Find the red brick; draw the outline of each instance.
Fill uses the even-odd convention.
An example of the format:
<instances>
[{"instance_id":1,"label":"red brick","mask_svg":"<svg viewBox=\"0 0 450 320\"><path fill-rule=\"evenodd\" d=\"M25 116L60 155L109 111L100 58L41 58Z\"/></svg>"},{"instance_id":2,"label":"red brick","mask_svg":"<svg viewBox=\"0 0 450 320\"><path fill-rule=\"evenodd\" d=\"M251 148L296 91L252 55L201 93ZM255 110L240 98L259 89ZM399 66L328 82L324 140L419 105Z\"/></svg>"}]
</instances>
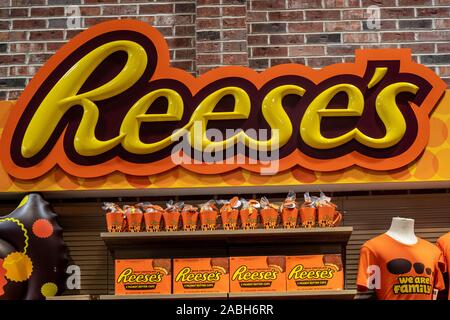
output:
<instances>
[{"instance_id":1,"label":"red brick","mask_svg":"<svg viewBox=\"0 0 450 320\"><path fill-rule=\"evenodd\" d=\"M220 16L220 8L218 7L201 7L197 8L197 18L203 17L206 18L212 17L216 17Z\"/></svg>"},{"instance_id":2,"label":"red brick","mask_svg":"<svg viewBox=\"0 0 450 320\"><path fill-rule=\"evenodd\" d=\"M393 0L362 0L362 7L366 8L367 7L373 5L382 6L386 7L386 6L390 7L395 6L395 3L393 3Z\"/></svg>"},{"instance_id":3,"label":"red brick","mask_svg":"<svg viewBox=\"0 0 450 320\"><path fill-rule=\"evenodd\" d=\"M319 20L340 20L340 12L336 10L316 10L312 11L307 11L306 14L306 20L314 20L312 21Z\"/></svg>"},{"instance_id":4,"label":"red brick","mask_svg":"<svg viewBox=\"0 0 450 320\"><path fill-rule=\"evenodd\" d=\"M303 11L280 11L276 12L269 12L269 20L272 21L296 21L303 20L304 16Z\"/></svg>"},{"instance_id":5,"label":"red brick","mask_svg":"<svg viewBox=\"0 0 450 320\"><path fill-rule=\"evenodd\" d=\"M284 9L286 8L285 4L285 0L255 0L251 1L251 9L254 10L261 10L280 9Z\"/></svg>"},{"instance_id":6,"label":"red brick","mask_svg":"<svg viewBox=\"0 0 450 320\"><path fill-rule=\"evenodd\" d=\"M81 16L93 16L100 15L101 10L100 7L80 7L80 12Z\"/></svg>"},{"instance_id":7,"label":"red brick","mask_svg":"<svg viewBox=\"0 0 450 320\"><path fill-rule=\"evenodd\" d=\"M100 3L105 4L109 4L118 3L118 1L116 0L84 0L84 3L87 4L98 4Z\"/></svg>"},{"instance_id":8,"label":"red brick","mask_svg":"<svg viewBox=\"0 0 450 320\"><path fill-rule=\"evenodd\" d=\"M287 47L256 47L252 49L252 56L255 57L280 57L287 56L288 52Z\"/></svg>"},{"instance_id":9,"label":"red brick","mask_svg":"<svg viewBox=\"0 0 450 320\"><path fill-rule=\"evenodd\" d=\"M198 19L196 20L196 24L197 30L210 29L216 29L220 28L220 19L218 18L214 18L216 19Z\"/></svg>"},{"instance_id":10,"label":"red brick","mask_svg":"<svg viewBox=\"0 0 450 320\"><path fill-rule=\"evenodd\" d=\"M67 39L69 40L73 38L82 32L84 30L80 30L81 29L77 30L67 30L66 36L66 40Z\"/></svg>"},{"instance_id":11,"label":"red brick","mask_svg":"<svg viewBox=\"0 0 450 320\"><path fill-rule=\"evenodd\" d=\"M59 30L55 30L53 31L31 31L30 34L30 40L43 41L48 40L63 39L63 31Z\"/></svg>"},{"instance_id":12,"label":"red brick","mask_svg":"<svg viewBox=\"0 0 450 320\"><path fill-rule=\"evenodd\" d=\"M429 40L446 41L450 41L450 31L433 31L429 32L417 32L418 38L418 40Z\"/></svg>"},{"instance_id":13,"label":"red brick","mask_svg":"<svg viewBox=\"0 0 450 320\"><path fill-rule=\"evenodd\" d=\"M439 73L439 75L444 76L450 76L450 66L441 66L443 67L438 67Z\"/></svg>"},{"instance_id":14,"label":"red brick","mask_svg":"<svg viewBox=\"0 0 450 320\"><path fill-rule=\"evenodd\" d=\"M211 70L216 68L218 66L204 66L206 67L201 66L203 67L198 67L198 74L200 75L205 73Z\"/></svg>"},{"instance_id":15,"label":"red brick","mask_svg":"<svg viewBox=\"0 0 450 320\"><path fill-rule=\"evenodd\" d=\"M178 4L179 3L175 4L175 12L178 13L195 13L196 9L196 7L195 3L182 3Z\"/></svg>"},{"instance_id":16,"label":"red brick","mask_svg":"<svg viewBox=\"0 0 450 320\"><path fill-rule=\"evenodd\" d=\"M435 25L436 29L449 29L450 27L450 19L436 19L435 21Z\"/></svg>"},{"instance_id":17,"label":"red brick","mask_svg":"<svg viewBox=\"0 0 450 320\"><path fill-rule=\"evenodd\" d=\"M208 65L219 64L221 61L221 56L218 54L200 54L202 55L197 55L197 64L202 65Z\"/></svg>"},{"instance_id":18,"label":"red brick","mask_svg":"<svg viewBox=\"0 0 450 320\"><path fill-rule=\"evenodd\" d=\"M11 43L9 44L10 48L10 52L15 53L21 53L40 52L45 51L45 43L32 43L26 42L28 43Z\"/></svg>"},{"instance_id":19,"label":"red brick","mask_svg":"<svg viewBox=\"0 0 450 320\"><path fill-rule=\"evenodd\" d=\"M6 30L10 29L10 21L0 21L0 30Z\"/></svg>"},{"instance_id":20,"label":"red brick","mask_svg":"<svg viewBox=\"0 0 450 320\"><path fill-rule=\"evenodd\" d=\"M412 8L396 8L394 9L381 9L380 12L381 19L399 19L403 18L414 17L414 9Z\"/></svg>"},{"instance_id":21,"label":"red brick","mask_svg":"<svg viewBox=\"0 0 450 320\"><path fill-rule=\"evenodd\" d=\"M13 1L15 6L23 6L40 5L45 5L46 0L11 0Z\"/></svg>"},{"instance_id":22,"label":"red brick","mask_svg":"<svg viewBox=\"0 0 450 320\"><path fill-rule=\"evenodd\" d=\"M360 0L347 0L347 8L355 7L359 7L360 6L359 1Z\"/></svg>"},{"instance_id":23,"label":"red brick","mask_svg":"<svg viewBox=\"0 0 450 320\"><path fill-rule=\"evenodd\" d=\"M13 29L41 29L46 27L46 21L44 20L26 19L28 20L13 20Z\"/></svg>"},{"instance_id":24,"label":"red brick","mask_svg":"<svg viewBox=\"0 0 450 320\"><path fill-rule=\"evenodd\" d=\"M301 0L288 0L288 4L287 7L291 9L295 9L318 8L322 8L322 1L320 0L307 0L309 1Z\"/></svg>"},{"instance_id":25,"label":"red brick","mask_svg":"<svg viewBox=\"0 0 450 320\"><path fill-rule=\"evenodd\" d=\"M155 25L160 26L172 26L176 23L174 22L175 16L173 15L157 15L155 18Z\"/></svg>"},{"instance_id":26,"label":"red brick","mask_svg":"<svg viewBox=\"0 0 450 320\"><path fill-rule=\"evenodd\" d=\"M223 52L246 52L247 47L245 41L241 41L239 42L224 42L223 45Z\"/></svg>"},{"instance_id":27,"label":"red brick","mask_svg":"<svg viewBox=\"0 0 450 320\"><path fill-rule=\"evenodd\" d=\"M383 42L402 41L413 41L414 39L414 33L412 32L390 32L388 33L381 33L381 41Z\"/></svg>"},{"instance_id":28,"label":"red brick","mask_svg":"<svg viewBox=\"0 0 450 320\"><path fill-rule=\"evenodd\" d=\"M197 0L197 6L207 5L214 4L220 4L220 1L222 0Z\"/></svg>"},{"instance_id":29,"label":"red brick","mask_svg":"<svg viewBox=\"0 0 450 320\"><path fill-rule=\"evenodd\" d=\"M8 72L8 67L1 67L0 65L0 77L6 77Z\"/></svg>"},{"instance_id":30,"label":"red brick","mask_svg":"<svg viewBox=\"0 0 450 320\"><path fill-rule=\"evenodd\" d=\"M173 35L173 28L171 27L164 26L166 27L164 27L160 26L156 26L156 28L164 37L168 37Z\"/></svg>"},{"instance_id":31,"label":"red brick","mask_svg":"<svg viewBox=\"0 0 450 320\"><path fill-rule=\"evenodd\" d=\"M247 36L247 31L245 30L225 30L227 31L223 31L223 40L245 40Z\"/></svg>"},{"instance_id":32,"label":"red brick","mask_svg":"<svg viewBox=\"0 0 450 320\"><path fill-rule=\"evenodd\" d=\"M11 91L8 91L8 95L7 100L17 100L21 94L22 92L22 90L15 90Z\"/></svg>"},{"instance_id":33,"label":"red brick","mask_svg":"<svg viewBox=\"0 0 450 320\"><path fill-rule=\"evenodd\" d=\"M188 25L190 26L175 26L175 35L178 36L194 36L195 34L195 28L196 27Z\"/></svg>"},{"instance_id":34,"label":"red brick","mask_svg":"<svg viewBox=\"0 0 450 320\"><path fill-rule=\"evenodd\" d=\"M343 10L342 12L342 16L343 20L357 20L364 19L366 15L366 10L360 9L354 9L350 10Z\"/></svg>"},{"instance_id":35,"label":"red brick","mask_svg":"<svg viewBox=\"0 0 450 320\"><path fill-rule=\"evenodd\" d=\"M175 55L176 59L183 60L191 60L195 58L195 50L193 49L181 49L179 50L175 50Z\"/></svg>"},{"instance_id":36,"label":"red brick","mask_svg":"<svg viewBox=\"0 0 450 320\"><path fill-rule=\"evenodd\" d=\"M320 55L324 55L325 53L325 47L323 46L300 46L296 47L292 46L294 47L289 47L289 56L297 57L299 56Z\"/></svg>"},{"instance_id":37,"label":"red brick","mask_svg":"<svg viewBox=\"0 0 450 320\"><path fill-rule=\"evenodd\" d=\"M417 17L423 17L432 18L437 17L448 18L450 15L450 8L418 8L417 11Z\"/></svg>"},{"instance_id":38,"label":"red brick","mask_svg":"<svg viewBox=\"0 0 450 320\"><path fill-rule=\"evenodd\" d=\"M50 7L46 8L42 7L37 7L39 8L31 8L31 17L39 16L42 17L47 17L64 16L65 12L64 7Z\"/></svg>"},{"instance_id":39,"label":"red brick","mask_svg":"<svg viewBox=\"0 0 450 320\"><path fill-rule=\"evenodd\" d=\"M16 64L25 63L25 55L23 54L8 54L6 55L0 55L0 64Z\"/></svg>"},{"instance_id":40,"label":"red brick","mask_svg":"<svg viewBox=\"0 0 450 320\"><path fill-rule=\"evenodd\" d=\"M308 58L307 61L306 65L313 68L321 68L334 64L340 63L342 62L342 58L338 57L321 57L319 58Z\"/></svg>"},{"instance_id":41,"label":"red brick","mask_svg":"<svg viewBox=\"0 0 450 320\"><path fill-rule=\"evenodd\" d=\"M221 52L221 44L217 42L205 42L201 43L197 43L196 45L198 54L199 53L204 53L217 52Z\"/></svg>"},{"instance_id":42,"label":"red brick","mask_svg":"<svg viewBox=\"0 0 450 320\"><path fill-rule=\"evenodd\" d=\"M245 18L223 18L222 20L222 24L223 28L227 29L230 28L243 28L246 26L246 22Z\"/></svg>"},{"instance_id":43,"label":"red brick","mask_svg":"<svg viewBox=\"0 0 450 320\"><path fill-rule=\"evenodd\" d=\"M12 17L27 17L28 15L28 9L26 8L13 8L15 9L10 9L9 14ZM6 9L5 11L7 11Z\"/></svg>"},{"instance_id":44,"label":"red brick","mask_svg":"<svg viewBox=\"0 0 450 320\"><path fill-rule=\"evenodd\" d=\"M406 44L401 44L400 46L403 48L409 48L411 49L413 53L434 53L434 44L430 43L419 43L413 44L410 43Z\"/></svg>"},{"instance_id":45,"label":"red brick","mask_svg":"<svg viewBox=\"0 0 450 320\"><path fill-rule=\"evenodd\" d=\"M363 42L361 43L370 42L378 42L378 33L352 33L350 34L344 34L343 37L343 42L346 43L356 43Z\"/></svg>"},{"instance_id":46,"label":"red brick","mask_svg":"<svg viewBox=\"0 0 450 320\"><path fill-rule=\"evenodd\" d=\"M332 31L330 32L337 31L358 31L362 30L361 22L359 21L341 21L337 22L325 22L325 31Z\"/></svg>"},{"instance_id":47,"label":"red brick","mask_svg":"<svg viewBox=\"0 0 450 320\"><path fill-rule=\"evenodd\" d=\"M251 45L263 45L268 44L268 36L266 35L249 35L248 38L248 44Z\"/></svg>"},{"instance_id":48,"label":"red brick","mask_svg":"<svg viewBox=\"0 0 450 320\"><path fill-rule=\"evenodd\" d=\"M39 53L41 54L31 54L30 53L28 62L31 64L42 64L46 62L52 55L53 54L45 54Z\"/></svg>"},{"instance_id":49,"label":"red brick","mask_svg":"<svg viewBox=\"0 0 450 320\"><path fill-rule=\"evenodd\" d=\"M270 65L273 66L279 65L282 64L290 64L294 63L299 64L305 64L305 59L303 58L277 58L273 59L270 59Z\"/></svg>"},{"instance_id":50,"label":"red brick","mask_svg":"<svg viewBox=\"0 0 450 320\"><path fill-rule=\"evenodd\" d=\"M286 23L259 23L257 24L251 24L252 32L255 33L285 33L286 31Z\"/></svg>"},{"instance_id":51,"label":"red brick","mask_svg":"<svg viewBox=\"0 0 450 320\"><path fill-rule=\"evenodd\" d=\"M222 16L245 16L246 14L246 10L245 6L239 6L233 7L235 6L229 7L226 6L222 8Z\"/></svg>"},{"instance_id":52,"label":"red brick","mask_svg":"<svg viewBox=\"0 0 450 320\"><path fill-rule=\"evenodd\" d=\"M271 35L270 38L270 44L299 44L304 43L304 35Z\"/></svg>"},{"instance_id":53,"label":"red brick","mask_svg":"<svg viewBox=\"0 0 450 320\"><path fill-rule=\"evenodd\" d=\"M192 46L192 41L193 39L189 37L190 38L186 37L187 38L174 38L166 39L167 42L170 48L188 48Z\"/></svg>"},{"instance_id":54,"label":"red brick","mask_svg":"<svg viewBox=\"0 0 450 320\"><path fill-rule=\"evenodd\" d=\"M123 5L119 6L104 6L103 9L103 15L130 15L137 14L137 6L133 5Z\"/></svg>"},{"instance_id":55,"label":"red brick","mask_svg":"<svg viewBox=\"0 0 450 320\"><path fill-rule=\"evenodd\" d=\"M104 22L109 21L112 19L108 17L94 17L92 18L86 18L84 19L85 23L85 26L88 27Z\"/></svg>"},{"instance_id":56,"label":"red brick","mask_svg":"<svg viewBox=\"0 0 450 320\"><path fill-rule=\"evenodd\" d=\"M153 14L172 13L174 12L173 4L143 4L139 6L139 14Z\"/></svg>"},{"instance_id":57,"label":"red brick","mask_svg":"<svg viewBox=\"0 0 450 320\"><path fill-rule=\"evenodd\" d=\"M450 52L450 43L438 43L437 45L436 43L437 51L438 53L449 52Z\"/></svg>"},{"instance_id":58,"label":"red brick","mask_svg":"<svg viewBox=\"0 0 450 320\"><path fill-rule=\"evenodd\" d=\"M326 8L342 8L349 7L349 5L347 5L346 0L325 0L324 3Z\"/></svg>"},{"instance_id":59,"label":"red brick","mask_svg":"<svg viewBox=\"0 0 450 320\"><path fill-rule=\"evenodd\" d=\"M174 21L175 25L192 24L193 24L195 19L194 20L194 15L175 15L174 17Z\"/></svg>"},{"instance_id":60,"label":"red brick","mask_svg":"<svg viewBox=\"0 0 450 320\"><path fill-rule=\"evenodd\" d=\"M450 4L450 0L435 0L435 5L448 5Z\"/></svg>"},{"instance_id":61,"label":"red brick","mask_svg":"<svg viewBox=\"0 0 450 320\"><path fill-rule=\"evenodd\" d=\"M248 63L248 61L247 54L239 54L233 53L235 54L224 54L223 57L223 64L226 65L247 65Z\"/></svg>"},{"instance_id":62,"label":"red brick","mask_svg":"<svg viewBox=\"0 0 450 320\"><path fill-rule=\"evenodd\" d=\"M401 6L421 6L432 5L432 0L398 0L398 5Z\"/></svg>"},{"instance_id":63,"label":"red brick","mask_svg":"<svg viewBox=\"0 0 450 320\"><path fill-rule=\"evenodd\" d=\"M359 46L353 45L328 45L327 48L327 54L332 55L353 55L356 49L360 47Z\"/></svg>"},{"instance_id":64,"label":"red brick","mask_svg":"<svg viewBox=\"0 0 450 320\"><path fill-rule=\"evenodd\" d=\"M298 23L289 23L288 26L288 30L291 34L296 32L300 33L317 32L322 32L323 30L323 23L321 22L302 22Z\"/></svg>"},{"instance_id":65,"label":"red brick","mask_svg":"<svg viewBox=\"0 0 450 320\"><path fill-rule=\"evenodd\" d=\"M47 47L47 51L51 51L54 52L60 49L64 44L63 42L48 42L46 43Z\"/></svg>"},{"instance_id":66,"label":"red brick","mask_svg":"<svg viewBox=\"0 0 450 320\"><path fill-rule=\"evenodd\" d=\"M268 21L268 13L266 12L251 12L251 11L247 13L247 17L246 17L248 22L264 22Z\"/></svg>"},{"instance_id":67,"label":"red brick","mask_svg":"<svg viewBox=\"0 0 450 320\"><path fill-rule=\"evenodd\" d=\"M13 41L17 41L26 40L27 33L23 31L9 31L5 32L0 32L0 41L8 41L6 40Z\"/></svg>"},{"instance_id":68,"label":"red brick","mask_svg":"<svg viewBox=\"0 0 450 320\"><path fill-rule=\"evenodd\" d=\"M269 67L269 59L249 59L249 67L255 70L263 70Z\"/></svg>"}]
</instances>

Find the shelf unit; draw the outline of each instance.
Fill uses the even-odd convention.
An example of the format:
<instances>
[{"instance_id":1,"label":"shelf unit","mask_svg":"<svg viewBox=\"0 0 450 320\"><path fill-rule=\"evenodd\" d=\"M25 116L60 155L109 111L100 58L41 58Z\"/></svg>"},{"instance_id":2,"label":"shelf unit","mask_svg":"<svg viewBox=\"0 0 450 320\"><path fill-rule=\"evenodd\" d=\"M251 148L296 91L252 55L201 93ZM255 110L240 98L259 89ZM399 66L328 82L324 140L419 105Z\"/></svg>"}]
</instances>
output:
<instances>
[{"instance_id":1,"label":"shelf unit","mask_svg":"<svg viewBox=\"0 0 450 320\"><path fill-rule=\"evenodd\" d=\"M346 247L353 231L353 227L334 227L330 228L259 229L251 230L230 230L155 232L124 232L114 233L104 232L100 234L113 259L160 258L210 257L252 256L261 255L289 255L326 254L341 253L344 267L346 260ZM298 292L249 293L209 294L157 295L127 296L105 295L100 296L101 300L140 299L332 299L353 299L356 290L337 290L329 291L315 290Z\"/></svg>"}]
</instances>

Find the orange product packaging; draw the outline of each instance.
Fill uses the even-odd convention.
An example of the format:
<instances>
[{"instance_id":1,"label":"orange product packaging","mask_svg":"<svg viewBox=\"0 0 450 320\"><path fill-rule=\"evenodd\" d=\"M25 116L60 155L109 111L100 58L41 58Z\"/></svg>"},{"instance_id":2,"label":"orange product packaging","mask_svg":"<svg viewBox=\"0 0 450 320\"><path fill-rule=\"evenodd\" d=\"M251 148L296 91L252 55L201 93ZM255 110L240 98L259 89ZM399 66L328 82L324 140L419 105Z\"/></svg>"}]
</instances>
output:
<instances>
[{"instance_id":1,"label":"orange product packaging","mask_svg":"<svg viewBox=\"0 0 450 320\"><path fill-rule=\"evenodd\" d=\"M133 206L125 205L123 209L126 217L128 230L130 232L140 232L141 230L141 226L143 218L143 214L141 210L135 206Z\"/></svg>"},{"instance_id":2,"label":"orange product packaging","mask_svg":"<svg viewBox=\"0 0 450 320\"><path fill-rule=\"evenodd\" d=\"M261 207L260 214L263 226L266 229L272 229L277 227L278 225L279 210L279 206L269 202L269 201L266 197L262 197L260 203Z\"/></svg>"},{"instance_id":3,"label":"orange product packaging","mask_svg":"<svg viewBox=\"0 0 450 320\"><path fill-rule=\"evenodd\" d=\"M331 202L331 198L327 197L322 191L319 198L317 201L317 218L319 227L333 227L338 226L341 222L343 217L341 213L337 209L337 205Z\"/></svg>"},{"instance_id":4,"label":"orange product packaging","mask_svg":"<svg viewBox=\"0 0 450 320\"><path fill-rule=\"evenodd\" d=\"M177 259L173 259L173 294L194 293L229 293L229 258L220 258L199 258Z\"/></svg>"},{"instance_id":5,"label":"orange product packaging","mask_svg":"<svg viewBox=\"0 0 450 320\"><path fill-rule=\"evenodd\" d=\"M105 202L102 207L102 209L106 211L106 218L107 228L109 232L120 232L125 231L126 227L126 222L124 213L120 206L114 203L110 202Z\"/></svg>"},{"instance_id":6,"label":"orange product packaging","mask_svg":"<svg viewBox=\"0 0 450 320\"><path fill-rule=\"evenodd\" d=\"M204 230L215 230L217 226L218 210L215 204L215 200L212 200L200 205L200 213L201 229Z\"/></svg>"},{"instance_id":7,"label":"orange product packaging","mask_svg":"<svg viewBox=\"0 0 450 320\"><path fill-rule=\"evenodd\" d=\"M183 226L183 230L186 231L193 231L197 230L198 214L199 216L198 209L198 208L192 205L186 204L183 208L181 214Z\"/></svg>"},{"instance_id":8,"label":"orange product packaging","mask_svg":"<svg viewBox=\"0 0 450 320\"><path fill-rule=\"evenodd\" d=\"M172 281L171 272L171 259L124 259L115 261L115 295L158 294L170 294Z\"/></svg>"},{"instance_id":9,"label":"orange product packaging","mask_svg":"<svg viewBox=\"0 0 450 320\"><path fill-rule=\"evenodd\" d=\"M258 222L258 220L260 204L258 201L253 199L248 201L247 200L242 198L241 200L242 206L240 210L240 216L242 227L242 229L256 229Z\"/></svg>"},{"instance_id":10,"label":"orange product packaging","mask_svg":"<svg viewBox=\"0 0 450 320\"><path fill-rule=\"evenodd\" d=\"M162 216L164 210L160 206L156 205L152 205L152 204L148 202L143 202L145 203L140 203L139 205L142 209L144 213L145 230L148 232L156 232L160 231Z\"/></svg>"},{"instance_id":11,"label":"orange product packaging","mask_svg":"<svg viewBox=\"0 0 450 320\"><path fill-rule=\"evenodd\" d=\"M286 261L284 256L253 256L249 257L230 257L230 292L253 292L257 291L270 292L282 292L286 291Z\"/></svg>"},{"instance_id":12,"label":"orange product packaging","mask_svg":"<svg viewBox=\"0 0 450 320\"><path fill-rule=\"evenodd\" d=\"M286 258L286 263L287 291L293 291L316 290L340 290L344 288L344 274L342 260L340 254L327 254L323 255L287 256Z\"/></svg>"},{"instance_id":13,"label":"orange product packaging","mask_svg":"<svg viewBox=\"0 0 450 320\"><path fill-rule=\"evenodd\" d=\"M172 199L170 201L166 203L166 208L164 212L163 213L163 217L165 229L167 231L178 231L179 228L180 212L184 204L183 202L174 203Z\"/></svg>"},{"instance_id":14,"label":"orange product packaging","mask_svg":"<svg viewBox=\"0 0 450 320\"><path fill-rule=\"evenodd\" d=\"M223 205L220 210L220 214L223 228L225 230L236 230L238 227L239 207L241 206L241 202L238 197L234 197L228 201L229 200L219 200L218 203Z\"/></svg>"},{"instance_id":15,"label":"orange product packaging","mask_svg":"<svg viewBox=\"0 0 450 320\"><path fill-rule=\"evenodd\" d=\"M295 192L291 191L290 190L281 207L281 213L282 223L284 228L296 228L297 226L298 212L298 204L296 201L296 196Z\"/></svg>"}]
</instances>

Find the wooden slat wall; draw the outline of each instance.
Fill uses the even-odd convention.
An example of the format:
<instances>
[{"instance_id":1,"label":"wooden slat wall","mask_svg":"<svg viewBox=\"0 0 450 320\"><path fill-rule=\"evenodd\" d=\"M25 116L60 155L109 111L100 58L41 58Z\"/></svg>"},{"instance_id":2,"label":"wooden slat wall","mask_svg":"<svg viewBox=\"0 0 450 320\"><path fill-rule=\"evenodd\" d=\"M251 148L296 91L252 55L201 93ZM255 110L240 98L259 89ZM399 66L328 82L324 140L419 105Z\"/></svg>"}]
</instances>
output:
<instances>
[{"instance_id":1,"label":"wooden slat wall","mask_svg":"<svg viewBox=\"0 0 450 320\"><path fill-rule=\"evenodd\" d=\"M416 222L416 231L419 236L433 242L441 235L450 230L450 195L445 190L441 193L429 194L408 194L384 195L375 194L371 195L339 194L333 200L344 212L344 225L354 227L354 232L348 245L347 258L347 288L354 288L359 256L359 249L362 243L388 229L392 217L397 216L414 218ZM113 260L99 236L106 229L103 211L101 209L101 203L106 199L46 199L52 204L53 210L59 214L59 221L64 231L64 238L69 249L70 263L81 267L81 290L68 291L64 294L114 294ZM0 205L0 213L6 214L15 208L17 202L3 201ZM207 200L208 196L200 197L186 197L186 202L193 203L201 203ZM275 201L280 201L284 195L277 194L269 197ZM132 203L143 199L124 199ZM155 199L147 199L156 203Z\"/></svg>"}]
</instances>

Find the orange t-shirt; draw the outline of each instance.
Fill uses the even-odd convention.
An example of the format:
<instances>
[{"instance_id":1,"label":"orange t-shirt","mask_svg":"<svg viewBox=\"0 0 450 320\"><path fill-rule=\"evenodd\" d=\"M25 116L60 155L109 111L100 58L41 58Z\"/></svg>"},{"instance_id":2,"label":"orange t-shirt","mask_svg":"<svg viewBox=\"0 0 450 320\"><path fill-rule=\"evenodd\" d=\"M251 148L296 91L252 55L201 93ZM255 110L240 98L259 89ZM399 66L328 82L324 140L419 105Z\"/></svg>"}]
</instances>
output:
<instances>
[{"instance_id":1,"label":"orange t-shirt","mask_svg":"<svg viewBox=\"0 0 450 320\"><path fill-rule=\"evenodd\" d=\"M433 296L433 289L443 290L445 287L442 272L444 265L444 261L441 253L438 247L427 241L419 238L417 243L413 245L409 245L403 244L392 238L385 233L366 242L362 247L360 251L360 258L359 269L357 279L357 284L360 290L374 289L378 299L383 300L431 300Z\"/></svg>"},{"instance_id":2,"label":"orange t-shirt","mask_svg":"<svg viewBox=\"0 0 450 320\"><path fill-rule=\"evenodd\" d=\"M449 271L450 267L450 232L448 232L448 233L442 236L437 240L437 244L438 246L441 250L446 263L446 267L444 272L446 272L450 273ZM449 286L448 284L449 291L448 298L450 301L450 275L449 278Z\"/></svg>"}]
</instances>

